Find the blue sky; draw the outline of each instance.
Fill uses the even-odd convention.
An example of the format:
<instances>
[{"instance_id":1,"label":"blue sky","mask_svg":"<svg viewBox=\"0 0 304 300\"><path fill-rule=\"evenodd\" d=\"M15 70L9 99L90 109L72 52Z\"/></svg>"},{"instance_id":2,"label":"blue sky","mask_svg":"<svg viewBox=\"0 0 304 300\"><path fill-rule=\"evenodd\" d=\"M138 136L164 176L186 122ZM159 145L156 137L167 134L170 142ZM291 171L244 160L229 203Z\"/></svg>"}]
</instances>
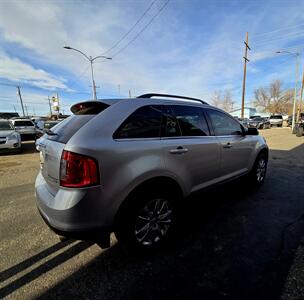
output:
<instances>
[{"instance_id":1,"label":"blue sky","mask_svg":"<svg viewBox=\"0 0 304 300\"><path fill-rule=\"evenodd\" d=\"M140 32L167 0L156 0L142 20L121 44L105 54L113 57L113 60L99 60L94 64L95 80L98 86L97 93L99 98L119 97L119 85L121 96L127 96L130 89L133 96L149 92L161 92L200 97L208 101L215 90L230 89L238 108L240 102L243 72L244 39L247 30L249 33L250 52L247 77L246 102L250 102L255 88L266 85L274 79L282 79L286 87L294 86L295 60L292 55L279 55L274 53L279 50L304 51L304 1L286 1L274 0L270 1L248 0L239 1L171 0L165 8L143 32L138 38L119 54L114 55ZM62 106L66 113L72 103L91 98L91 81L89 63L79 54L73 51L63 49L64 44L79 49L92 56L101 55L115 44L133 25L154 0L58 1L23 1L1 0L0 5L0 84L0 111L21 111L15 86L20 85L24 101L30 114L44 114L48 112L47 97L59 93ZM303 68L303 56L301 56L300 73Z\"/></svg>"}]
</instances>

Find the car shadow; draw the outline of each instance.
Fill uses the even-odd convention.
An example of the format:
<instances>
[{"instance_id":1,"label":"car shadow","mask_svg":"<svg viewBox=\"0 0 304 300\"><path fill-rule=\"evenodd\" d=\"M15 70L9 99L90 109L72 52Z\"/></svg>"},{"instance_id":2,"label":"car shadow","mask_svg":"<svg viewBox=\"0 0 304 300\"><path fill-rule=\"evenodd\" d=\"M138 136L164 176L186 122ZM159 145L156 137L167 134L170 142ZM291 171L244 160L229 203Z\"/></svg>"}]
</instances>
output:
<instances>
[{"instance_id":1,"label":"car shadow","mask_svg":"<svg viewBox=\"0 0 304 300\"><path fill-rule=\"evenodd\" d=\"M304 223L301 217L304 211L304 190L297 188L303 183L304 171L303 152L304 154L304 144L288 151L274 150L270 151L268 174L265 184L257 190L243 178L196 194L185 200L177 240L167 248L152 255L141 255L127 251L118 243L103 252L78 270L37 297L39 299L183 299L278 299L296 248L299 244L304 231ZM5 290L5 295L43 274L64 261L67 257L57 260L49 266L39 267L30 272L27 276ZM74 246L68 249L66 255L71 258L80 250L82 251L86 248L80 243L74 251ZM291 160L291 156L298 161Z\"/></svg>"},{"instance_id":2,"label":"car shadow","mask_svg":"<svg viewBox=\"0 0 304 300\"><path fill-rule=\"evenodd\" d=\"M13 281L9 283L0 289L0 294L3 298L9 295L23 286L33 281L45 273L60 265L66 261L72 258L88 248L94 243L90 242L86 242L82 241L84 242L79 242L48 260L47 262L40 265L24 275ZM55 244L47 249L32 257L4 271L0 273L0 282L3 282L13 276L25 270L34 264L54 253L73 243L75 241L69 240L64 242Z\"/></svg>"}]
</instances>

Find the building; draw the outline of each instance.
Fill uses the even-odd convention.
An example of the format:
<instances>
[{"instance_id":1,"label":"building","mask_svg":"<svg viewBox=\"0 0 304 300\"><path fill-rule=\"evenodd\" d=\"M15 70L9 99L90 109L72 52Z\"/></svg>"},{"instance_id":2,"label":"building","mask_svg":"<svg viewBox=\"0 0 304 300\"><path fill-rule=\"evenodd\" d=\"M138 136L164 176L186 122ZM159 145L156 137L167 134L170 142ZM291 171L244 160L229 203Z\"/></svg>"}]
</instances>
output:
<instances>
[{"instance_id":1,"label":"building","mask_svg":"<svg viewBox=\"0 0 304 300\"><path fill-rule=\"evenodd\" d=\"M257 112L256 108L248 107L244 107L244 118L250 118L251 116L258 115ZM234 117L239 117L240 119L241 115L241 108L237 109L236 109L230 112L230 114Z\"/></svg>"}]
</instances>

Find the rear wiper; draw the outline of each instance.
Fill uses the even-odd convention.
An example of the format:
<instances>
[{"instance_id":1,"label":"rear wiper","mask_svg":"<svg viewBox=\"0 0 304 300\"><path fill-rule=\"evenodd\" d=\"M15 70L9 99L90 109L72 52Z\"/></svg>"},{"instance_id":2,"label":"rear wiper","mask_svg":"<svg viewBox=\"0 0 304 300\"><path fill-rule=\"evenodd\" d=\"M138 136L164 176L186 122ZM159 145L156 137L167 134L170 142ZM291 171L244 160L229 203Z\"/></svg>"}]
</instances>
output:
<instances>
[{"instance_id":1,"label":"rear wiper","mask_svg":"<svg viewBox=\"0 0 304 300\"><path fill-rule=\"evenodd\" d=\"M53 136L58 134L56 133L55 133L49 129L44 132L48 135L49 135Z\"/></svg>"}]
</instances>

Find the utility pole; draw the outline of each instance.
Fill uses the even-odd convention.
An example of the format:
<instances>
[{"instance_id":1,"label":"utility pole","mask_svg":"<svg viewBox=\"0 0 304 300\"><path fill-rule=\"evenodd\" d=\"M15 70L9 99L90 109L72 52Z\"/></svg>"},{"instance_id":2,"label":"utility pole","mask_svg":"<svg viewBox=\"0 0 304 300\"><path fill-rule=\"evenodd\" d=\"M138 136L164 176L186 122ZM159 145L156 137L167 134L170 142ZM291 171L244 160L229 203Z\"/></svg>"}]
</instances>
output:
<instances>
[{"instance_id":1,"label":"utility pole","mask_svg":"<svg viewBox=\"0 0 304 300\"><path fill-rule=\"evenodd\" d=\"M52 110L51 106L50 97L48 96L49 107L50 111L50 119L52 115Z\"/></svg>"},{"instance_id":2,"label":"utility pole","mask_svg":"<svg viewBox=\"0 0 304 300\"><path fill-rule=\"evenodd\" d=\"M25 104L26 115L28 118L28 112L27 105Z\"/></svg>"},{"instance_id":3,"label":"utility pole","mask_svg":"<svg viewBox=\"0 0 304 300\"><path fill-rule=\"evenodd\" d=\"M16 112L16 108L14 104L13 105L15 113Z\"/></svg>"},{"instance_id":4,"label":"utility pole","mask_svg":"<svg viewBox=\"0 0 304 300\"><path fill-rule=\"evenodd\" d=\"M21 87L17 86L17 92L19 96L21 104L22 112L23 112L23 116L25 116L25 114L23 104L21 93L20 88Z\"/></svg>"},{"instance_id":5,"label":"utility pole","mask_svg":"<svg viewBox=\"0 0 304 300\"><path fill-rule=\"evenodd\" d=\"M120 84L118 84L118 93L120 97Z\"/></svg>"},{"instance_id":6,"label":"utility pole","mask_svg":"<svg viewBox=\"0 0 304 300\"><path fill-rule=\"evenodd\" d=\"M132 98L131 94L131 90L129 90L129 98Z\"/></svg>"},{"instance_id":7,"label":"utility pole","mask_svg":"<svg viewBox=\"0 0 304 300\"><path fill-rule=\"evenodd\" d=\"M302 111L302 104L303 96L304 80L304 69L303 71L302 82L300 95L300 99L298 108L297 117L297 122L299 122L300 114Z\"/></svg>"},{"instance_id":8,"label":"utility pole","mask_svg":"<svg viewBox=\"0 0 304 300\"><path fill-rule=\"evenodd\" d=\"M245 95L246 77L246 70L247 62L249 62L249 59L247 57L248 49L251 50L248 44L248 32L246 32L246 41L244 41L245 47L245 54L243 58L244 58L244 69L243 80L242 97L241 117L242 118L244 118L244 111Z\"/></svg>"},{"instance_id":9,"label":"utility pole","mask_svg":"<svg viewBox=\"0 0 304 300\"><path fill-rule=\"evenodd\" d=\"M292 123L292 132L294 132L296 118L295 114L297 94L298 75L299 63L299 53L296 53L296 72L295 77L296 75L295 82L294 97L293 106Z\"/></svg>"}]
</instances>

